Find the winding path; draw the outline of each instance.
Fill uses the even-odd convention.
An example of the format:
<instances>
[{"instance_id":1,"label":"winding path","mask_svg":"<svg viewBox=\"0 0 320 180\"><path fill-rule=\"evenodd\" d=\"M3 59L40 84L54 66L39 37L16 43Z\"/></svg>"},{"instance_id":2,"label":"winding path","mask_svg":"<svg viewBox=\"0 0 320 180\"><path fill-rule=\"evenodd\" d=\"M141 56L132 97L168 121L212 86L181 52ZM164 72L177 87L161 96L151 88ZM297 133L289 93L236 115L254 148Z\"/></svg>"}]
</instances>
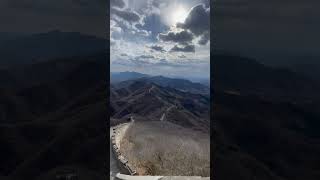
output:
<instances>
[{"instance_id":1,"label":"winding path","mask_svg":"<svg viewBox=\"0 0 320 180\"><path fill-rule=\"evenodd\" d=\"M176 106L172 105L171 106L166 109L166 110L162 115L160 119L160 121L164 121L165 119L166 112L167 114L171 109L175 107Z\"/></svg>"}]
</instances>

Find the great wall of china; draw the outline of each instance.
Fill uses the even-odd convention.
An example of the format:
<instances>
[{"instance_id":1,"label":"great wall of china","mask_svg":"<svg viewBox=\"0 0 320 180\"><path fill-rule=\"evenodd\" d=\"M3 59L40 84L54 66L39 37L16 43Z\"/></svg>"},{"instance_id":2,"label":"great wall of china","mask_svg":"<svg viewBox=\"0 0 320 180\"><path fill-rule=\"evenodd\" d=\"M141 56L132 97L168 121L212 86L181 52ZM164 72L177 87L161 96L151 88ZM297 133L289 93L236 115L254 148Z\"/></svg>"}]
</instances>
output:
<instances>
[{"instance_id":1,"label":"great wall of china","mask_svg":"<svg viewBox=\"0 0 320 180\"><path fill-rule=\"evenodd\" d=\"M131 123L125 123L123 124L118 125L114 127L113 128L113 133L111 136L112 150L114 154L116 157L121 173L125 174L134 175L136 174L136 172L128 161L125 156L121 154L120 149L120 144L121 140L125 134L125 133L129 127L130 127Z\"/></svg>"},{"instance_id":2,"label":"great wall of china","mask_svg":"<svg viewBox=\"0 0 320 180\"><path fill-rule=\"evenodd\" d=\"M210 177L192 176L136 176L137 174L136 170L134 168L128 161L126 157L120 152L120 147L121 141L125 134L128 129L134 122L133 118L132 117L131 122L120 124L116 126L112 127L111 141L112 149L114 155L116 159L119 168L121 173L117 173L115 179L120 180L210 180Z\"/></svg>"}]
</instances>

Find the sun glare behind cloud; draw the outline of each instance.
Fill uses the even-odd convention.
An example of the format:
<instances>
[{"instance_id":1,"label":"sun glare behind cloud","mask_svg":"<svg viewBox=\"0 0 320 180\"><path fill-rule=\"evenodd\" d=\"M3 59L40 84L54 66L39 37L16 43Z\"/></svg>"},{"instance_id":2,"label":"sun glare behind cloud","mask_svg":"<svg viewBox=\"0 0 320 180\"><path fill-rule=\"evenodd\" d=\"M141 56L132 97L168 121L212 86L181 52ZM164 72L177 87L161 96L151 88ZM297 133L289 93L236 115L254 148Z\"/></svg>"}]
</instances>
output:
<instances>
[{"instance_id":1,"label":"sun glare behind cloud","mask_svg":"<svg viewBox=\"0 0 320 180\"><path fill-rule=\"evenodd\" d=\"M188 14L188 11L182 6L178 6L178 8L173 11L172 18L173 24L175 24L179 22L182 23L184 22Z\"/></svg>"},{"instance_id":2,"label":"sun glare behind cloud","mask_svg":"<svg viewBox=\"0 0 320 180\"><path fill-rule=\"evenodd\" d=\"M181 4L177 4L175 3L164 9L162 9L163 15L162 13L163 22L169 26L175 26L177 22L183 23L187 17L189 12L188 13L188 8Z\"/></svg>"}]
</instances>

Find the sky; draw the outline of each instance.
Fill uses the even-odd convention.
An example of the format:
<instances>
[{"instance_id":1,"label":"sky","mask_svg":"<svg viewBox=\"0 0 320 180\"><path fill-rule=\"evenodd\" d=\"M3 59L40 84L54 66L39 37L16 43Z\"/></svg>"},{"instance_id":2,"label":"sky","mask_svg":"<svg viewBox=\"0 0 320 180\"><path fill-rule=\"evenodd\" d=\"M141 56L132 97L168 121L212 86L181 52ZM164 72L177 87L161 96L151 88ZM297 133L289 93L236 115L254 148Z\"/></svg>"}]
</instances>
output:
<instances>
[{"instance_id":1,"label":"sky","mask_svg":"<svg viewBox=\"0 0 320 180\"><path fill-rule=\"evenodd\" d=\"M312 57L320 57L320 38L319 34L320 30L320 25L319 21L320 17L320 1L316 0L214 0L213 16L212 20L214 29L212 34L213 48L255 58L260 61L273 65L285 63L289 63L294 59L307 62Z\"/></svg>"},{"instance_id":2,"label":"sky","mask_svg":"<svg viewBox=\"0 0 320 180\"><path fill-rule=\"evenodd\" d=\"M88 34L106 38L106 21L106 17L108 10L107 8L108 0L0 0L0 26L1 24L0 32L13 32L27 34L45 32L56 30L71 32L80 32L84 34Z\"/></svg>"},{"instance_id":3,"label":"sky","mask_svg":"<svg viewBox=\"0 0 320 180\"><path fill-rule=\"evenodd\" d=\"M210 74L210 6L208 0L111 0L110 5L110 42L111 72L134 71L154 75L162 75L171 77L202 78L209 78Z\"/></svg>"},{"instance_id":4,"label":"sky","mask_svg":"<svg viewBox=\"0 0 320 180\"><path fill-rule=\"evenodd\" d=\"M183 19L186 11L200 3L206 4L209 2L198 0L152 0L54 0L0 0L0 32L15 32L32 33L45 32L57 29L63 31L73 31L105 37L107 33L109 19L106 15L108 11L108 2L114 7L110 7L113 23L110 28L114 30L113 44L120 41L118 35L123 39L130 39L135 46L134 39L138 39L149 46L158 45L153 48L161 52L161 48L165 48L166 53L158 53L173 57L164 57L161 63L163 68L174 69L180 66L181 73L185 73L192 66L182 67L188 63L182 59L193 62L194 67L199 66L205 67L209 63L203 63L192 58L193 53L181 52L193 50L193 46L189 46L182 49L182 44L173 50L179 51L181 59L169 52L172 47L160 42L155 42L159 33L167 32L173 24L176 19ZM213 15L210 20L213 28L211 47L216 50L222 50L254 58L267 63L289 63L292 58L301 58L306 61L311 57L319 57L320 38L319 34L320 30L320 9L320 0L211 0L213 5ZM125 29L124 33L115 32L128 24L141 24L134 27L140 35L131 35L132 29ZM205 47L195 44L195 54L197 58L201 51L205 51ZM175 57L176 61L175 66L164 66L168 62L172 63ZM151 32L151 39L141 35ZM145 70L156 72L149 66ZM123 16L121 22L117 16ZM161 41L168 39L164 35ZM119 58L124 58L125 52ZM193 68L198 71L202 68ZM132 47L125 50L129 52ZM170 4L167 8L164 4ZM176 11L180 13L171 14ZM178 7L180 3L182 7ZM129 48L129 40L127 44Z\"/></svg>"}]
</instances>

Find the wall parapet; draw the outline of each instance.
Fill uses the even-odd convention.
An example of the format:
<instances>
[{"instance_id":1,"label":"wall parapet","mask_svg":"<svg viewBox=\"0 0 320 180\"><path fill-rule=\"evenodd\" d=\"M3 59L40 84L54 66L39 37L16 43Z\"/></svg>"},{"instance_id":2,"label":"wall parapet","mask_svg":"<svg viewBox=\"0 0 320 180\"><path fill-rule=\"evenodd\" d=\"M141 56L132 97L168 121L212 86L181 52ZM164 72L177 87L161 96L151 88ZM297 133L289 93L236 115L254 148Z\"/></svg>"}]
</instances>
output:
<instances>
[{"instance_id":1,"label":"wall parapet","mask_svg":"<svg viewBox=\"0 0 320 180\"><path fill-rule=\"evenodd\" d=\"M132 165L129 163L127 158L125 158L125 156L121 154L120 149L120 143L127 129L132 124L130 123L125 123L118 125L113 128L113 132L111 136L112 150L117 160L121 173L132 175L136 175L137 174ZM127 126L128 127L124 129L125 126Z\"/></svg>"}]
</instances>

